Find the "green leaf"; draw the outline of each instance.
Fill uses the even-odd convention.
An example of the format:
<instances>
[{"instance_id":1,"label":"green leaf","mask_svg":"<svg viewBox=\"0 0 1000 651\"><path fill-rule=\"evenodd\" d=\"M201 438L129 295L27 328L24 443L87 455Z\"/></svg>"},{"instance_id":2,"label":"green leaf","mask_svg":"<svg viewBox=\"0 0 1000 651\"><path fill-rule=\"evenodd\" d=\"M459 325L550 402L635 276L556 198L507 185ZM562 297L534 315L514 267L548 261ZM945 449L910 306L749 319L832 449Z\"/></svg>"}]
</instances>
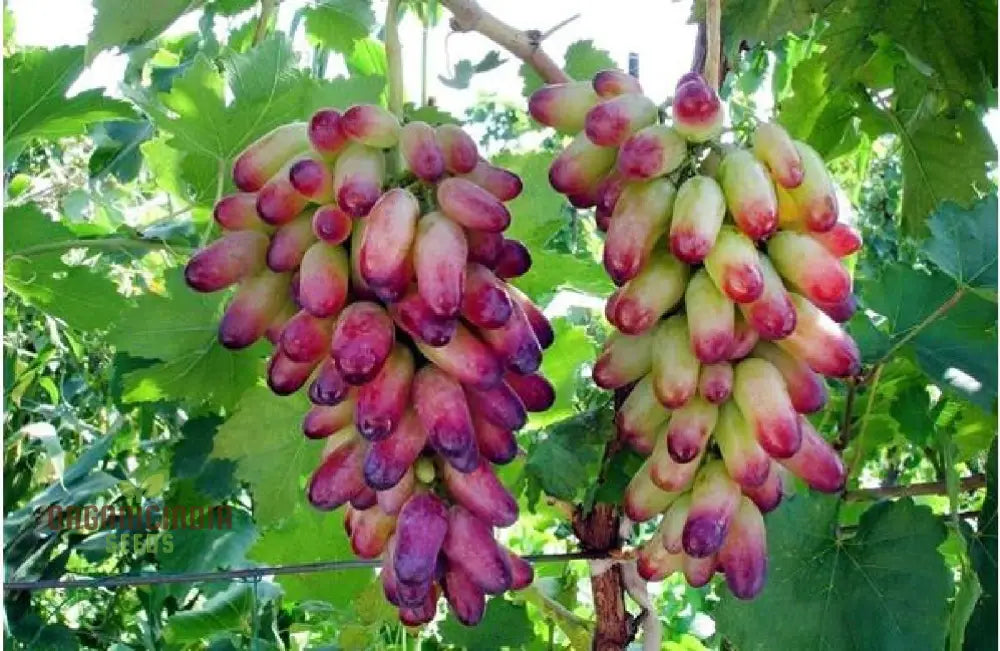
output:
<instances>
[{"instance_id":1,"label":"green leaf","mask_svg":"<svg viewBox=\"0 0 1000 651\"><path fill-rule=\"evenodd\" d=\"M532 479L549 495L567 501L577 501L590 485L597 472L604 445L613 430L612 409L602 406L561 421L543 430L528 451L525 473Z\"/></svg>"},{"instance_id":2,"label":"green leaf","mask_svg":"<svg viewBox=\"0 0 1000 651\"><path fill-rule=\"evenodd\" d=\"M351 54L356 42L368 36L375 22L370 0L321 0L317 6L307 8L304 13L305 19L305 30L307 38L313 45L319 45L343 54Z\"/></svg>"},{"instance_id":3,"label":"green leaf","mask_svg":"<svg viewBox=\"0 0 1000 651\"><path fill-rule=\"evenodd\" d=\"M897 422L900 430L906 438L921 448L929 441L934 432L934 421L930 413L930 396L923 384L912 384L899 394L893 402L890 411L891 415Z\"/></svg>"},{"instance_id":4,"label":"green leaf","mask_svg":"<svg viewBox=\"0 0 1000 651\"><path fill-rule=\"evenodd\" d=\"M577 80L590 80L599 70L619 68L607 51L596 48L592 40L581 40L573 43L569 46L565 54L563 69L570 78ZM544 82L530 65L525 64L520 67L520 74L523 80L522 94L526 97L542 86Z\"/></svg>"},{"instance_id":5,"label":"green leaf","mask_svg":"<svg viewBox=\"0 0 1000 651\"><path fill-rule=\"evenodd\" d=\"M963 648L967 651L984 651L996 648L998 636L996 615L998 606L997 594L998 576L997 560L998 554L997 520L998 512L997 489L997 443L995 438L987 457L986 469L987 477L987 489L976 532L965 526L962 531L966 536L971 564L978 578L982 593L966 629Z\"/></svg>"},{"instance_id":6,"label":"green leaf","mask_svg":"<svg viewBox=\"0 0 1000 651\"><path fill-rule=\"evenodd\" d=\"M546 352L543 358L541 372L552 384L555 389L556 400L550 409L543 413L532 415L531 422L532 426L542 426L563 419L571 414L578 385L581 381L581 370L584 365L591 362L595 356L595 344L587 334L585 328L574 325L564 318L559 318L552 321L555 337L554 343Z\"/></svg>"},{"instance_id":7,"label":"green leaf","mask_svg":"<svg viewBox=\"0 0 1000 651\"><path fill-rule=\"evenodd\" d=\"M345 58L345 63L349 72L353 75L386 77L388 68L385 46L382 42L372 38L363 38L356 42L350 56Z\"/></svg>"},{"instance_id":8,"label":"green leaf","mask_svg":"<svg viewBox=\"0 0 1000 651\"><path fill-rule=\"evenodd\" d=\"M301 421L309 407L307 399L300 393L285 397L276 396L267 387L255 387L244 394L232 416L219 429L215 437L211 459L232 459L237 465L236 475L239 480L248 483L255 500L255 517L259 523L268 524L286 517L305 501L303 491L306 476L318 465L322 445L307 439L301 434Z\"/></svg>"},{"instance_id":9,"label":"green leaf","mask_svg":"<svg viewBox=\"0 0 1000 651\"><path fill-rule=\"evenodd\" d=\"M51 220L33 204L29 204L4 210L4 275L5 287L29 303L66 322L70 327L86 330L103 329L109 327L112 316L120 313L127 307L127 299L117 292L115 284L107 277L84 265L71 266L64 263L62 257L79 238L62 224Z\"/></svg>"},{"instance_id":10,"label":"green leaf","mask_svg":"<svg viewBox=\"0 0 1000 651\"><path fill-rule=\"evenodd\" d=\"M508 59L501 59L497 50L490 50L478 63L474 64L468 59L461 59L454 67L453 73L450 78L442 75L438 75L438 79L446 86L457 89L463 89L468 88L471 79L474 74L490 71L503 64Z\"/></svg>"},{"instance_id":11,"label":"green leaf","mask_svg":"<svg viewBox=\"0 0 1000 651\"><path fill-rule=\"evenodd\" d=\"M287 518L279 525L267 530L249 552L250 557L262 563L273 564L293 564L350 559L354 557L343 524L343 509L332 512L319 512L307 505L300 491L296 491L297 507L290 506L281 515ZM325 601L343 610L354 603L356 599L373 580L373 572L369 568L325 573L285 575L278 578L287 599L300 602L314 600Z\"/></svg>"},{"instance_id":12,"label":"green leaf","mask_svg":"<svg viewBox=\"0 0 1000 651\"><path fill-rule=\"evenodd\" d=\"M34 138L53 139L84 134L89 125L103 120L120 119L135 119L135 113L129 103L105 97L100 89L87 90L70 97L65 96L84 68L83 47L60 47L50 50L34 48L21 50L4 59L3 81L5 88L18 90L4 94L3 103L4 157L5 166L9 166L26 145Z\"/></svg>"},{"instance_id":13,"label":"green leaf","mask_svg":"<svg viewBox=\"0 0 1000 651\"><path fill-rule=\"evenodd\" d=\"M987 177L987 164L996 161L997 153L990 136L978 115L962 108L954 119L944 116L923 118L905 127L905 133L899 133L903 143L903 200L902 217L904 226L913 233L922 230L924 223L944 201L952 201L967 209L979 198L980 193L992 187Z\"/></svg>"},{"instance_id":14,"label":"green leaf","mask_svg":"<svg viewBox=\"0 0 1000 651\"><path fill-rule=\"evenodd\" d=\"M245 512L232 508L232 528L207 528L203 529L183 528L161 532L161 541L158 547L159 571L166 573L183 573L216 571L246 566L245 554L257 538L257 531L251 519ZM191 584L174 584L165 586L168 593L180 598L189 590ZM171 536L172 549L168 551L163 543L162 536ZM192 504L171 504L171 506L201 506Z\"/></svg>"},{"instance_id":15,"label":"green leaf","mask_svg":"<svg viewBox=\"0 0 1000 651\"><path fill-rule=\"evenodd\" d=\"M949 388L987 410L991 410L997 394L997 366L994 352L997 346L996 305L972 293L960 293L953 280L939 272L930 273L900 265L892 265L878 278L863 279L857 285L863 306L879 315L873 323L866 314L860 313L851 320L851 332L856 336L864 359L870 362L881 358L896 344L904 340L904 349L912 350L920 367L940 386Z\"/></svg>"},{"instance_id":16,"label":"green leaf","mask_svg":"<svg viewBox=\"0 0 1000 651\"><path fill-rule=\"evenodd\" d=\"M716 612L719 632L740 649L904 650L942 648L946 631L953 578L936 548L945 540L945 527L927 507L915 505L911 499L877 503L863 514L856 534L849 538L836 530L839 497L801 494L789 500L767 518L769 563L767 585L754 601L740 602L726 590Z\"/></svg>"},{"instance_id":17,"label":"green leaf","mask_svg":"<svg viewBox=\"0 0 1000 651\"><path fill-rule=\"evenodd\" d=\"M257 0L214 0L213 4L216 14L224 16L233 16L252 8L258 3Z\"/></svg>"},{"instance_id":18,"label":"green leaf","mask_svg":"<svg viewBox=\"0 0 1000 651\"><path fill-rule=\"evenodd\" d=\"M197 608L178 612L169 617L163 630L164 639L171 644L181 644L187 642L201 642L221 632L232 631L250 632L254 611L260 606L276 598L281 593L273 583L235 583L206 601Z\"/></svg>"},{"instance_id":19,"label":"green leaf","mask_svg":"<svg viewBox=\"0 0 1000 651\"><path fill-rule=\"evenodd\" d=\"M487 603L485 613L479 624L474 627L467 627L460 624L451 612L440 626L440 633L444 642L458 648L491 651L506 648L522 648L536 641L532 623L528 617L526 607L499 597L493 597Z\"/></svg>"},{"instance_id":20,"label":"green leaf","mask_svg":"<svg viewBox=\"0 0 1000 651\"><path fill-rule=\"evenodd\" d=\"M780 2L761 2L754 0L728 0L722 4L721 28L724 53L732 57L737 54L743 40L750 47L761 41L773 43L789 32L796 33L807 31L812 24L813 16L830 0L784 0ZM691 22L703 20L705 15L704 0L698 0L694 3Z\"/></svg>"},{"instance_id":21,"label":"green leaf","mask_svg":"<svg viewBox=\"0 0 1000 651\"><path fill-rule=\"evenodd\" d=\"M997 194L992 194L981 199L966 210L951 202L943 203L928 222L931 235L923 244L923 250L936 265L962 286L997 291Z\"/></svg>"},{"instance_id":22,"label":"green leaf","mask_svg":"<svg viewBox=\"0 0 1000 651\"><path fill-rule=\"evenodd\" d=\"M123 51L146 42L156 37L182 15L199 4L196 0L160 0L137 7L133 0L92 0L96 13L86 49L86 63L90 64L102 50L117 47Z\"/></svg>"},{"instance_id":23,"label":"green leaf","mask_svg":"<svg viewBox=\"0 0 1000 651\"><path fill-rule=\"evenodd\" d=\"M138 176L142 160L140 146L152 136L153 128L151 123L144 121L109 121L100 123L93 128L90 135L96 146L89 160L88 167L91 180L98 180L110 173L120 182L127 183Z\"/></svg>"}]
</instances>

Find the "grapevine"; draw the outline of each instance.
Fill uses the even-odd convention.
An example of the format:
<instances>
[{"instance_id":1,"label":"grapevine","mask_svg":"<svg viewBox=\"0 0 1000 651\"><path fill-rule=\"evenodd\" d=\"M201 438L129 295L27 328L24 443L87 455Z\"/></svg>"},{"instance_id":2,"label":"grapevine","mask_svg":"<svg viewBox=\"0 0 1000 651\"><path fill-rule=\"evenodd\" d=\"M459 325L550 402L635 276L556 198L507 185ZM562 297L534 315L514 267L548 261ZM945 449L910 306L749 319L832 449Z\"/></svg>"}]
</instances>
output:
<instances>
[{"instance_id":1,"label":"grapevine","mask_svg":"<svg viewBox=\"0 0 1000 651\"><path fill-rule=\"evenodd\" d=\"M687 73L677 83L669 123L631 75L608 69L589 80L544 86L531 96L528 110L537 121L573 138L550 166L549 183L578 208L593 208L598 228L605 233L603 265L617 288L606 303L606 318L615 328L594 365L593 379L600 387L626 394L616 414L617 439L647 458L626 489L624 511L633 522L645 522L663 514L657 531L638 551L638 573L653 582L682 571L690 586L704 586L719 571L736 598L751 599L764 587L768 557L763 514L775 509L789 488L789 472L820 492L840 492L847 478L843 462L805 416L822 409L828 396L823 377L853 377L861 371L858 347L840 327L856 310L851 277L840 260L861 249L859 232L839 218L834 186L821 158L809 145L792 139L779 124L757 124L750 148L720 141L725 111L716 91L697 73Z\"/></svg>"},{"instance_id":2,"label":"grapevine","mask_svg":"<svg viewBox=\"0 0 1000 651\"><path fill-rule=\"evenodd\" d=\"M475 142L458 126L399 120L380 106L356 105L343 112L329 107L314 114L309 122L282 125L250 145L233 163L233 179L240 192L218 200L213 214L224 235L194 255L184 271L189 286L203 293L238 287L219 325L218 340L229 349L242 349L265 337L275 346L267 369L267 383L276 394L288 395L306 386L311 406L301 422L306 438L324 441L321 461L308 482L307 499L324 512L345 506L344 522L354 553L363 558L384 557L380 577L386 597L408 626L433 620L440 590L460 622L472 626L483 617L486 597L531 584L533 567L494 539L494 527L506 527L517 521L518 504L494 473L493 464L508 464L519 452L514 432L525 425L528 411L544 411L554 402L554 387L537 371L554 332L536 304L505 281L528 271L532 260L522 243L502 236L512 217L504 204L522 193L519 177L480 158Z\"/></svg>"}]
</instances>

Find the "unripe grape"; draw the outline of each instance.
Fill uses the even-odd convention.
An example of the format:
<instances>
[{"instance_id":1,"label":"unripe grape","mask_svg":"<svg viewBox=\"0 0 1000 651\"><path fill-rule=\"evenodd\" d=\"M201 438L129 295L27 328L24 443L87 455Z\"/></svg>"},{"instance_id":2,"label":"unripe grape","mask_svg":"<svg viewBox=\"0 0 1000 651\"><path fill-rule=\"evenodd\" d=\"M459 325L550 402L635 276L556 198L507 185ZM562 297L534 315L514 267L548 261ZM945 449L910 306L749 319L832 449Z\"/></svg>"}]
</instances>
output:
<instances>
[{"instance_id":1,"label":"unripe grape","mask_svg":"<svg viewBox=\"0 0 1000 651\"><path fill-rule=\"evenodd\" d=\"M289 275L272 273L266 271L242 282L234 298L228 305L219 325L218 340L225 347L231 349L240 349L250 346L264 335L270 323L286 303Z\"/></svg>"},{"instance_id":2,"label":"unripe grape","mask_svg":"<svg viewBox=\"0 0 1000 651\"><path fill-rule=\"evenodd\" d=\"M647 263L638 274L620 289L614 302L609 301L606 313L608 320L625 334L638 334L648 331L665 314L674 308L683 298L690 272L689 267L664 250L654 250Z\"/></svg>"},{"instance_id":3,"label":"unripe grape","mask_svg":"<svg viewBox=\"0 0 1000 651\"><path fill-rule=\"evenodd\" d=\"M665 550L674 554L680 554L683 550L682 539L683 531L691 505L691 492L686 492L673 502L665 512L658 531L661 543Z\"/></svg>"},{"instance_id":4,"label":"unripe grape","mask_svg":"<svg viewBox=\"0 0 1000 651\"><path fill-rule=\"evenodd\" d=\"M671 412L660 404L653 390L652 376L647 374L635 384L625 400L616 411L615 420L618 440L628 445L638 453L646 455L652 452L657 437L669 417Z\"/></svg>"},{"instance_id":5,"label":"unripe grape","mask_svg":"<svg viewBox=\"0 0 1000 651\"><path fill-rule=\"evenodd\" d=\"M734 328L734 337L733 344L728 353L728 361L733 362L738 361L749 355L752 349L760 339L759 335L752 325L746 320L741 311L737 311L735 315Z\"/></svg>"},{"instance_id":6,"label":"unripe grape","mask_svg":"<svg viewBox=\"0 0 1000 651\"><path fill-rule=\"evenodd\" d=\"M847 473L839 454L814 428L805 416L799 416L802 433L802 444L799 450L789 458L780 460L783 466L802 479L813 489L827 493L836 493L843 489L847 477Z\"/></svg>"},{"instance_id":7,"label":"unripe grape","mask_svg":"<svg viewBox=\"0 0 1000 651\"><path fill-rule=\"evenodd\" d=\"M732 365L727 361L702 365L699 376L698 385L698 395L709 402L715 404L721 404L727 401L731 395L733 375Z\"/></svg>"},{"instance_id":8,"label":"unripe grape","mask_svg":"<svg viewBox=\"0 0 1000 651\"><path fill-rule=\"evenodd\" d=\"M654 457L650 457L635 474L626 489L623 503L626 516L632 521L637 523L648 521L664 510L678 497L679 493L663 491L652 480L649 473L649 468Z\"/></svg>"},{"instance_id":9,"label":"unripe grape","mask_svg":"<svg viewBox=\"0 0 1000 651\"><path fill-rule=\"evenodd\" d=\"M645 265L658 239L667 231L676 192L672 183L666 179L656 179L648 182L629 184L619 198L606 236L603 260L606 269L614 282L620 285L635 277Z\"/></svg>"},{"instance_id":10,"label":"unripe grape","mask_svg":"<svg viewBox=\"0 0 1000 651\"><path fill-rule=\"evenodd\" d=\"M616 147L621 145L636 131L656 122L658 114L656 105L647 97L639 93L627 93L604 101L591 108L585 118L585 132L588 139L596 145L606 147Z\"/></svg>"},{"instance_id":11,"label":"unripe grape","mask_svg":"<svg viewBox=\"0 0 1000 651\"><path fill-rule=\"evenodd\" d=\"M605 99L628 93L638 94L642 94L642 89L638 79L622 71L614 69L608 69L597 72L592 79L592 86L594 90L600 97Z\"/></svg>"},{"instance_id":12,"label":"unripe grape","mask_svg":"<svg viewBox=\"0 0 1000 651\"><path fill-rule=\"evenodd\" d=\"M777 343L782 349L807 363L815 372L832 377L848 377L856 375L860 372L860 354L855 341L828 316L799 295L791 294L791 300L798 315L796 328L784 339Z\"/></svg>"},{"instance_id":13,"label":"unripe grape","mask_svg":"<svg viewBox=\"0 0 1000 651\"><path fill-rule=\"evenodd\" d=\"M765 168L746 150L736 149L725 157L720 167L720 181L729 210L737 226L753 240L760 240L770 235L777 228L778 214L777 198L774 188Z\"/></svg>"},{"instance_id":14,"label":"unripe grape","mask_svg":"<svg viewBox=\"0 0 1000 651\"><path fill-rule=\"evenodd\" d=\"M617 148L600 146L591 142L586 135L581 133L554 159L550 167L548 176L551 186L558 192L565 194L585 194L596 188L600 182L615 164Z\"/></svg>"},{"instance_id":15,"label":"unripe grape","mask_svg":"<svg viewBox=\"0 0 1000 651\"><path fill-rule=\"evenodd\" d=\"M683 314L677 314L661 322L652 334L652 361L651 366L655 393L662 404L671 409L679 408L696 394L700 364L689 343L690 337L687 320Z\"/></svg>"},{"instance_id":16,"label":"unripe grape","mask_svg":"<svg viewBox=\"0 0 1000 651\"><path fill-rule=\"evenodd\" d=\"M753 149L755 156L767 166L776 182L787 189L796 188L801 184L804 176L802 160L791 138L785 129L778 124L762 122L757 124L753 138Z\"/></svg>"},{"instance_id":17,"label":"unripe grape","mask_svg":"<svg viewBox=\"0 0 1000 651\"><path fill-rule=\"evenodd\" d=\"M840 259L859 251L863 244L862 236L859 231L848 223L838 222L829 230L825 232L811 232L810 235L831 253Z\"/></svg>"},{"instance_id":18,"label":"unripe grape","mask_svg":"<svg viewBox=\"0 0 1000 651\"><path fill-rule=\"evenodd\" d=\"M610 334L601 353L595 362L592 377L597 385L605 389L615 389L637 380L649 372L652 362L654 330L640 335L628 336L615 331Z\"/></svg>"},{"instance_id":19,"label":"unripe grape","mask_svg":"<svg viewBox=\"0 0 1000 651\"><path fill-rule=\"evenodd\" d=\"M811 300L815 306L821 310L837 323L845 323L849 321L857 310L858 304L855 294L849 294L843 300L836 302L825 302L817 300Z\"/></svg>"},{"instance_id":20,"label":"unripe grape","mask_svg":"<svg viewBox=\"0 0 1000 651\"><path fill-rule=\"evenodd\" d=\"M649 179L666 175L677 169L687 157L687 142L672 128L665 125L652 124L637 131L622 144L618 156L616 166L618 171L627 179Z\"/></svg>"},{"instance_id":21,"label":"unripe grape","mask_svg":"<svg viewBox=\"0 0 1000 651\"><path fill-rule=\"evenodd\" d=\"M784 493L783 476L785 472L784 468L772 460L766 480L760 486L754 487L743 486L742 490L744 495L751 499L762 513L767 513L777 508L780 504Z\"/></svg>"},{"instance_id":22,"label":"unripe grape","mask_svg":"<svg viewBox=\"0 0 1000 651\"><path fill-rule=\"evenodd\" d=\"M720 229L715 245L704 259L705 269L717 287L733 301L737 303L749 303L759 299L764 292L764 273L760 261L760 257L752 241L732 226L724 226Z\"/></svg>"},{"instance_id":23,"label":"unripe grape","mask_svg":"<svg viewBox=\"0 0 1000 651\"><path fill-rule=\"evenodd\" d=\"M544 86L533 93L528 101L528 111L535 120L562 133L573 134L583 130L587 113L600 99L589 82L569 82Z\"/></svg>"},{"instance_id":24,"label":"unripe grape","mask_svg":"<svg viewBox=\"0 0 1000 651\"><path fill-rule=\"evenodd\" d=\"M701 79L687 79L676 88L671 109L674 127L680 133L689 141L699 143L713 139L722 131L723 111L717 92Z\"/></svg>"},{"instance_id":25,"label":"unripe grape","mask_svg":"<svg viewBox=\"0 0 1000 651\"><path fill-rule=\"evenodd\" d=\"M718 416L718 407L695 394L682 406L674 410L667 425L665 432L669 455L679 463L688 463L697 457L702 451L710 435L715 427Z\"/></svg>"},{"instance_id":26,"label":"unripe grape","mask_svg":"<svg viewBox=\"0 0 1000 651\"><path fill-rule=\"evenodd\" d=\"M479 159L476 143L461 127L451 124L445 124L435 127L435 139L444 156L445 166L448 172L455 174L466 174L473 171Z\"/></svg>"},{"instance_id":27,"label":"unripe grape","mask_svg":"<svg viewBox=\"0 0 1000 651\"><path fill-rule=\"evenodd\" d=\"M328 159L334 159L348 143L349 139L342 127L342 114L334 108L325 108L317 111L311 118L308 125L308 138L312 148Z\"/></svg>"},{"instance_id":28,"label":"unripe grape","mask_svg":"<svg viewBox=\"0 0 1000 651\"><path fill-rule=\"evenodd\" d=\"M398 142L401 128L397 117L380 106L367 104L353 106L343 113L340 125L344 133L354 141L367 146L379 149L394 147Z\"/></svg>"},{"instance_id":29,"label":"unripe grape","mask_svg":"<svg viewBox=\"0 0 1000 651\"><path fill-rule=\"evenodd\" d=\"M688 462L680 463L671 456L667 443L665 432L661 432L658 436L655 446L648 460L650 477L653 483L662 490L676 494L689 489L700 466L705 450L705 446L699 448L694 458Z\"/></svg>"},{"instance_id":30,"label":"unripe grape","mask_svg":"<svg viewBox=\"0 0 1000 651\"><path fill-rule=\"evenodd\" d=\"M691 349L700 362L710 364L727 360L734 341L735 308L732 302L715 286L705 270L701 269L693 275L688 284L685 294L685 304Z\"/></svg>"},{"instance_id":31,"label":"unripe grape","mask_svg":"<svg viewBox=\"0 0 1000 651\"><path fill-rule=\"evenodd\" d=\"M827 393L826 386L821 376L811 370L805 362L772 343L761 340L753 349L752 354L771 363L779 372L782 376L792 404L796 411L800 413L812 413L821 409L827 401Z\"/></svg>"},{"instance_id":32,"label":"unripe grape","mask_svg":"<svg viewBox=\"0 0 1000 651\"><path fill-rule=\"evenodd\" d=\"M306 123L296 122L277 127L252 143L236 157L233 167L233 179L236 187L245 192L256 192L283 167L290 158L309 147Z\"/></svg>"},{"instance_id":33,"label":"unripe grape","mask_svg":"<svg viewBox=\"0 0 1000 651\"><path fill-rule=\"evenodd\" d=\"M734 402L730 401L721 406L716 427L714 431L714 439L719 448L723 462L730 477L742 487L758 487L767 480L771 464L770 457L757 441L751 427Z\"/></svg>"},{"instance_id":34,"label":"unripe grape","mask_svg":"<svg viewBox=\"0 0 1000 651\"><path fill-rule=\"evenodd\" d=\"M639 548L636 555L636 565L637 573L646 581L660 581L680 570L683 562L683 555L668 552L652 538Z\"/></svg>"},{"instance_id":35,"label":"unripe grape","mask_svg":"<svg viewBox=\"0 0 1000 651\"><path fill-rule=\"evenodd\" d=\"M763 359L749 358L736 364L734 371L733 398L752 429L759 444L772 456L778 458L788 458L798 450L801 444L801 434L798 416L793 407L782 377L773 365Z\"/></svg>"},{"instance_id":36,"label":"unripe grape","mask_svg":"<svg viewBox=\"0 0 1000 651\"><path fill-rule=\"evenodd\" d=\"M786 337L796 328L797 311L779 276L766 256L760 256L759 260L764 280L764 290L760 297L752 302L739 304L740 309L746 319L763 339L776 340Z\"/></svg>"},{"instance_id":37,"label":"unripe grape","mask_svg":"<svg viewBox=\"0 0 1000 651\"><path fill-rule=\"evenodd\" d=\"M830 253L821 243L807 235L783 230L770 238L767 245L768 254L779 274L810 299L825 303L838 303L846 299L851 291L851 277L835 255Z\"/></svg>"},{"instance_id":38,"label":"unripe grape","mask_svg":"<svg viewBox=\"0 0 1000 651\"><path fill-rule=\"evenodd\" d=\"M716 459L704 465L695 478L692 490L691 504L682 536L682 543L685 553L696 558L703 558L714 554L723 546L730 524L740 507L741 495L739 485L730 478L722 462Z\"/></svg>"},{"instance_id":39,"label":"unripe grape","mask_svg":"<svg viewBox=\"0 0 1000 651\"><path fill-rule=\"evenodd\" d=\"M412 121L402 127L399 133L399 149L408 169L421 180L432 183L440 179L445 174L445 160L444 155L436 140L434 129L424 121Z\"/></svg>"},{"instance_id":40,"label":"unripe grape","mask_svg":"<svg viewBox=\"0 0 1000 651\"><path fill-rule=\"evenodd\" d=\"M694 176L683 183L677 193L670 226L670 249L678 258L690 264L698 264L704 260L715 244L726 211L725 200L721 188L715 180L705 176Z\"/></svg>"},{"instance_id":41,"label":"unripe grape","mask_svg":"<svg viewBox=\"0 0 1000 651\"><path fill-rule=\"evenodd\" d=\"M812 231L823 232L831 229L836 224L838 216L838 205L833 183L819 154L810 146L800 141L795 141L794 145L801 158L804 172L802 183L790 191L791 196L800 210L807 228Z\"/></svg>"},{"instance_id":42,"label":"unripe grape","mask_svg":"<svg viewBox=\"0 0 1000 651\"><path fill-rule=\"evenodd\" d=\"M803 230L805 227L802 214L788 190L778 185L774 186L777 202L778 228L784 230Z\"/></svg>"},{"instance_id":43,"label":"unripe grape","mask_svg":"<svg viewBox=\"0 0 1000 651\"><path fill-rule=\"evenodd\" d=\"M718 554L718 561L725 575L727 585L734 596L740 599L751 599L763 589L767 570L767 546L764 520L759 510L750 499L743 497L730 525L730 530L723 545Z\"/></svg>"},{"instance_id":44,"label":"unripe grape","mask_svg":"<svg viewBox=\"0 0 1000 651\"><path fill-rule=\"evenodd\" d=\"M366 216L381 194L385 171L385 162L383 153L379 150L356 143L352 143L341 152L337 159L334 170L334 186L338 205L352 216L359 217Z\"/></svg>"}]
</instances>

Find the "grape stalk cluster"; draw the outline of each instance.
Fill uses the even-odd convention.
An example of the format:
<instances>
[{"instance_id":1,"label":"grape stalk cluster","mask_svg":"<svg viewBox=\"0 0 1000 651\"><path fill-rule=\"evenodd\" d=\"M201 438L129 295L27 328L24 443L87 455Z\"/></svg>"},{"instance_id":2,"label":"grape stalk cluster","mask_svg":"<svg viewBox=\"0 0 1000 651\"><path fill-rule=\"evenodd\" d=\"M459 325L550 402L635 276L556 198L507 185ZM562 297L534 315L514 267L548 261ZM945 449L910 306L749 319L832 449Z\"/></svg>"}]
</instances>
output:
<instances>
[{"instance_id":1,"label":"grape stalk cluster","mask_svg":"<svg viewBox=\"0 0 1000 651\"><path fill-rule=\"evenodd\" d=\"M345 110L321 109L309 121L280 126L248 146L234 162L233 179L239 192L221 198L213 213L224 234L192 257L184 272L188 284L200 293L237 286L219 325L218 339L226 348L242 349L265 337L274 344L266 379L274 393L288 396L306 385L311 407L302 420L305 437L325 440L321 461L308 482L307 498L315 508L331 511L347 504L344 522L354 553L363 558L383 557L381 579L385 594L408 626L432 620L441 590L460 622L472 626L482 618L486 597L531 584L532 566L494 540L494 528L511 526L519 515L516 501L497 478L492 465L509 463L519 452L514 432L526 423L526 412L547 410L554 400L554 387L538 372L543 350L554 340L550 324L532 300L505 282L528 271L531 257L521 242L503 237L512 217L504 204L522 193L521 178L480 158L475 142L458 126L401 121L377 105L357 105Z\"/></svg>"},{"instance_id":2,"label":"grape stalk cluster","mask_svg":"<svg viewBox=\"0 0 1000 651\"><path fill-rule=\"evenodd\" d=\"M851 277L839 259L858 251L862 243L857 230L839 220L834 186L819 154L775 124L758 123L749 148L719 143L725 113L717 93L696 73L685 74L676 85L669 124L633 77L610 69L587 81L545 86L531 96L528 110L536 120L574 138L549 167L550 184L578 208L593 207L598 228L606 232L602 262L617 288L606 304L606 318L615 328L595 364L592 377L601 388L628 392L615 414L618 439L647 458L625 491L624 508L631 521L642 522L663 514L657 533L638 550L638 570L646 580L659 580L680 570L692 586L702 586L720 571L734 596L748 600L758 594L765 584L767 556L763 515L779 506L790 471L818 491L841 491L847 474L839 456L804 416L822 408L827 398L823 376L848 377L859 374L859 350L840 325L856 310Z\"/></svg>"}]
</instances>

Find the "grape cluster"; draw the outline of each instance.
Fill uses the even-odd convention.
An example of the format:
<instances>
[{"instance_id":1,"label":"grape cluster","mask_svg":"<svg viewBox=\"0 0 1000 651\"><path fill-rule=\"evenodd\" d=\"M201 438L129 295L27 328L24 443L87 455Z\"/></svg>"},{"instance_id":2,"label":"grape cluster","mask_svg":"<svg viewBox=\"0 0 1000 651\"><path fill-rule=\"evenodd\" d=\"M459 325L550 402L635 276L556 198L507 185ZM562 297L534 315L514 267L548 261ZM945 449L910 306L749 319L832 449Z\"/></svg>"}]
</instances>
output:
<instances>
[{"instance_id":1,"label":"grape cluster","mask_svg":"<svg viewBox=\"0 0 1000 651\"><path fill-rule=\"evenodd\" d=\"M225 347L239 350L266 336L274 345L266 377L272 391L286 396L306 385L312 406L303 418L303 432L309 439L326 439L321 461L308 482L307 499L319 510L333 510L346 504L345 526L355 553L364 558L383 556L382 585L404 624L416 625L433 619L440 587L459 621L472 626L483 616L486 595L524 587L532 581L532 566L494 540L494 527L507 527L517 520L518 504L494 474L493 465L510 462L519 452L514 432L525 424L527 411L545 411L554 401L554 388L538 371L544 349L553 342L553 330L537 306L505 280L526 273L532 260L522 243L502 236L512 217L504 203L521 194L519 176L480 159L475 142L458 126L411 121L402 126L395 116L376 105L358 105L343 111L322 108L306 123L283 124L250 145L235 161L232 174L239 192L220 199L213 213L224 235L194 255L184 271L188 284L197 291L210 292L238 286L219 324L218 339Z\"/></svg>"},{"instance_id":2,"label":"grape cluster","mask_svg":"<svg viewBox=\"0 0 1000 651\"><path fill-rule=\"evenodd\" d=\"M600 387L628 392L615 415L618 438L647 459L626 490L625 510L630 519L642 523L664 513L657 534L638 550L638 570L648 580L658 580L680 570L692 586L704 585L720 570L734 596L752 599L764 586L767 562L763 514L775 508L782 498L784 474L788 470L816 490L835 492L842 488L846 474L839 456L803 415L822 409L827 397L823 376L846 377L859 373L859 349L839 325L855 311L851 277L839 260L861 248L860 236L849 224L839 222L834 186L818 153L774 124L758 124L749 149L719 143L724 111L716 92L695 72L681 77L672 102L672 123L662 123L659 110L631 76L614 70L599 72L591 81L545 86L531 96L529 110L536 120L574 138L550 165L549 182L578 208L594 207L598 228L605 232L603 265L618 288L606 303L606 317L615 328L594 366L593 378Z\"/></svg>"}]
</instances>

